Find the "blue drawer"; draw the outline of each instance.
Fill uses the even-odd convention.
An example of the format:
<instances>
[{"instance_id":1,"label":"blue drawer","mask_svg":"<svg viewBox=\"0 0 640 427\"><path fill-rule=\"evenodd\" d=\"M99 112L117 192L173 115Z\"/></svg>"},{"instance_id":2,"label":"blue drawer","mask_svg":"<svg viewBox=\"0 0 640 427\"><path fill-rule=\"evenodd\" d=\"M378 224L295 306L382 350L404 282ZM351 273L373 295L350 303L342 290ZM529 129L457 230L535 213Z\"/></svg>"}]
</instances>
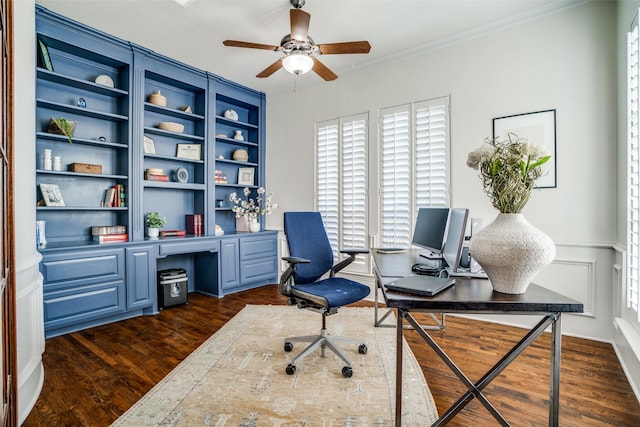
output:
<instances>
[{"instance_id":1,"label":"blue drawer","mask_svg":"<svg viewBox=\"0 0 640 427\"><path fill-rule=\"evenodd\" d=\"M277 248L275 236L262 236L258 237L244 237L240 239L240 259L241 261L249 259L268 257L277 257Z\"/></svg>"},{"instance_id":2,"label":"blue drawer","mask_svg":"<svg viewBox=\"0 0 640 427\"><path fill-rule=\"evenodd\" d=\"M277 261L275 255L274 257L243 261L241 263L241 285L245 285L256 282L275 283L277 280Z\"/></svg>"},{"instance_id":3,"label":"blue drawer","mask_svg":"<svg viewBox=\"0 0 640 427\"><path fill-rule=\"evenodd\" d=\"M41 264L41 271L44 277L45 291L83 284L95 283L98 279L101 281L119 279L124 279L124 253L122 249L117 250L99 251L92 251L90 256L87 256L87 252L67 253L62 255L57 255L45 256Z\"/></svg>"},{"instance_id":4,"label":"blue drawer","mask_svg":"<svg viewBox=\"0 0 640 427\"><path fill-rule=\"evenodd\" d=\"M58 328L69 325L76 324L114 314L125 312L125 288L123 279L115 281L45 293L44 299L44 322L46 330Z\"/></svg>"}]
</instances>

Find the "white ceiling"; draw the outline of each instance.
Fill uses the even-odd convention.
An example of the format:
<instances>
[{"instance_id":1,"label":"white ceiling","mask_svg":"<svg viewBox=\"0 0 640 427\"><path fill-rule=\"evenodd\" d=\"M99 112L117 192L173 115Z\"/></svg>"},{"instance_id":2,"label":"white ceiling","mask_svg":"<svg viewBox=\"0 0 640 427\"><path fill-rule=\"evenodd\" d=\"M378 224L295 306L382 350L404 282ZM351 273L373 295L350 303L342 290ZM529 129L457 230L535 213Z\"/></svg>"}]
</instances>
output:
<instances>
[{"instance_id":1,"label":"white ceiling","mask_svg":"<svg viewBox=\"0 0 640 427\"><path fill-rule=\"evenodd\" d=\"M169 0L37 0L36 2L55 12L196 67L264 92L271 93L294 88L294 76L281 69L267 79L259 79L254 76L282 56L279 52L222 46L222 41L228 39L278 45L282 37L289 33L289 0L191 0L184 8ZM367 55L323 55L319 59L339 76L407 57L444 45L531 19L582 3L587 0L307 0L303 10L311 14L309 34L317 43L368 40L373 48ZM298 88L330 83L311 72L298 78Z\"/></svg>"}]
</instances>

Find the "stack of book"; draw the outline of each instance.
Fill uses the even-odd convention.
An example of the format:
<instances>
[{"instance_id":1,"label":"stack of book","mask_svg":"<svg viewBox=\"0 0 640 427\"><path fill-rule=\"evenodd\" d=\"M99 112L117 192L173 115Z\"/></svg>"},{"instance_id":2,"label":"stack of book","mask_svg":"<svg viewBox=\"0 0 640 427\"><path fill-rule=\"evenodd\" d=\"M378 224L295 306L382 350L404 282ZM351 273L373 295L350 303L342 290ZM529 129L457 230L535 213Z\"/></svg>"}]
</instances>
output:
<instances>
[{"instance_id":1,"label":"stack of book","mask_svg":"<svg viewBox=\"0 0 640 427\"><path fill-rule=\"evenodd\" d=\"M203 235L203 214L187 214L185 216L186 230L187 234L194 235Z\"/></svg>"},{"instance_id":2,"label":"stack of book","mask_svg":"<svg viewBox=\"0 0 640 427\"><path fill-rule=\"evenodd\" d=\"M126 226L122 225L117 225L113 226L95 226L91 227L91 231L93 240L99 243L120 242L124 242L128 241L128 236Z\"/></svg>"},{"instance_id":3,"label":"stack of book","mask_svg":"<svg viewBox=\"0 0 640 427\"><path fill-rule=\"evenodd\" d=\"M106 190L105 197L103 203L103 207L126 207L126 198L125 189L124 185L120 184L116 184Z\"/></svg>"},{"instance_id":4,"label":"stack of book","mask_svg":"<svg viewBox=\"0 0 640 427\"><path fill-rule=\"evenodd\" d=\"M159 168L147 168L145 172L145 180L154 181L168 182L169 180L169 176L165 174L164 173L163 169Z\"/></svg>"},{"instance_id":5,"label":"stack of book","mask_svg":"<svg viewBox=\"0 0 640 427\"><path fill-rule=\"evenodd\" d=\"M184 237L186 234L185 230L161 230L160 233L160 237Z\"/></svg>"},{"instance_id":6,"label":"stack of book","mask_svg":"<svg viewBox=\"0 0 640 427\"><path fill-rule=\"evenodd\" d=\"M215 170L215 183L222 184L227 184L227 178L225 174L223 174L221 170Z\"/></svg>"}]
</instances>

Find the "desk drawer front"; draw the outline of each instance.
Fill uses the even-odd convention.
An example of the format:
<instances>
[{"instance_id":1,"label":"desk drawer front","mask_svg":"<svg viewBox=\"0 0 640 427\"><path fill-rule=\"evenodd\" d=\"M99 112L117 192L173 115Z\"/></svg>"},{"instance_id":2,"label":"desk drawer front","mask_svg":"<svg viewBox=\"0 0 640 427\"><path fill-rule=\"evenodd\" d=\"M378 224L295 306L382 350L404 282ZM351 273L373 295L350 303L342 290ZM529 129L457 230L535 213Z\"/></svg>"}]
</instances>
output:
<instances>
[{"instance_id":1,"label":"desk drawer front","mask_svg":"<svg viewBox=\"0 0 640 427\"><path fill-rule=\"evenodd\" d=\"M42 263L42 273L44 277L45 286L58 284L62 282L90 282L99 279L100 281L120 278L124 278L124 268L123 253L120 249L119 251L109 253L97 254L87 257L86 255L78 256L68 256L63 259L59 259L53 258L49 259L45 258Z\"/></svg>"},{"instance_id":2,"label":"desk drawer front","mask_svg":"<svg viewBox=\"0 0 640 427\"><path fill-rule=\"evenodd\" d=\"M275 257L247 261L243 261L241 264L241 284L244 285L256 282L263 281L265 282L270 281L275 282L277 278L277 262Z\"/></svg>"},{"instance_id":3,"label":"desk drawer front","mask_svg":"<svg viewBox=\"0 0 640 427\"><path fill-rule=\"evenodd\" d=\"M125 299L124 280L110 282L47 293L44 297L44 313L45 329L51 329L107 316L125 311Z\"/></svg>"},{"instance_id":4,"label":"desk drawer front","mask_svg":"<svg viewBox=\"0 0 640 427\"><path fill-rule=\"evenodd\" d=\"M246 238L240 239L240 256L241 260L260 258L268 256L276 257L277 253L276 240L274 236L268 236L270 237L250 238Z\"/></svg>"}]
</instances>

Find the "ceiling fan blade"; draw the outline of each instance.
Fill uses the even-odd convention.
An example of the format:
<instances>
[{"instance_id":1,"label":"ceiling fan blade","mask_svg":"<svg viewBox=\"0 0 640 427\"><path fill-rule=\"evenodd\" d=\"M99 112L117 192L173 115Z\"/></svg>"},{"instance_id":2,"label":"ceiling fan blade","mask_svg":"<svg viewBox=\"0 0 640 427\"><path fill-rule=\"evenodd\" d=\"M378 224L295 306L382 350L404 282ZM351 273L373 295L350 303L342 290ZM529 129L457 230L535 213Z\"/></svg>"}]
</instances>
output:
<instances>
[{"instance_id":1,"label":"ceiling fan blade","mask_svg":"<svg viewBox=\"0 0 640 427\"><path fill-rule=\"evenodd\" d=\"M290 9L291 32L290 34L292 39L299 41L305 42L307 41L308 31L310 19L310 14L299 9Z\"/></svg>"},{"instance_id":2,"label":"ceiling fan blade","mask_svg":"<svg viewBox=\"0 0 640 427\"><path fill-rule=\"evenodd\" d=\"M337 79L338 76L334 73L321 62L316 58L312 56L313 62L314 60L313 71L315 72L326 81L331 81Z\"/></svg>"},{"instance_id":3,"label":"ceiling fan blade","mask_svg":"<svg viewBox=\"0 0 640 427\"><path fill-rule=\"evenodd\" d=\"M357 41L353 42L332 43L328 44L318 44L317 46L321 54L364 54L369 53L371 47L368 41Z\"/></svg>"},{"instance_id":4,"label":"ceiling fan blade","mask_svg":"<svg viewBox=\"0 0 640 427\"><path fill-rule=\"evenodd\" d=\"M282 59L278 59L278 60L256 75L256 77L261 78L265 78L270 76L277 71L282 68Z\"/></svg>"},{"instance_id":5,"label":"ceiling fan blade","mask_svg":"<svg viewBox=\"0 0 640 427\"><path fill-rule=\"evenodd\" d=\"M232 40L227 40L223 41L224 46L237 47L248 48L268 50L277 51L279 48L279 46L262 44L256 43L247 42Z\"/></svg>"}]
</instances>

